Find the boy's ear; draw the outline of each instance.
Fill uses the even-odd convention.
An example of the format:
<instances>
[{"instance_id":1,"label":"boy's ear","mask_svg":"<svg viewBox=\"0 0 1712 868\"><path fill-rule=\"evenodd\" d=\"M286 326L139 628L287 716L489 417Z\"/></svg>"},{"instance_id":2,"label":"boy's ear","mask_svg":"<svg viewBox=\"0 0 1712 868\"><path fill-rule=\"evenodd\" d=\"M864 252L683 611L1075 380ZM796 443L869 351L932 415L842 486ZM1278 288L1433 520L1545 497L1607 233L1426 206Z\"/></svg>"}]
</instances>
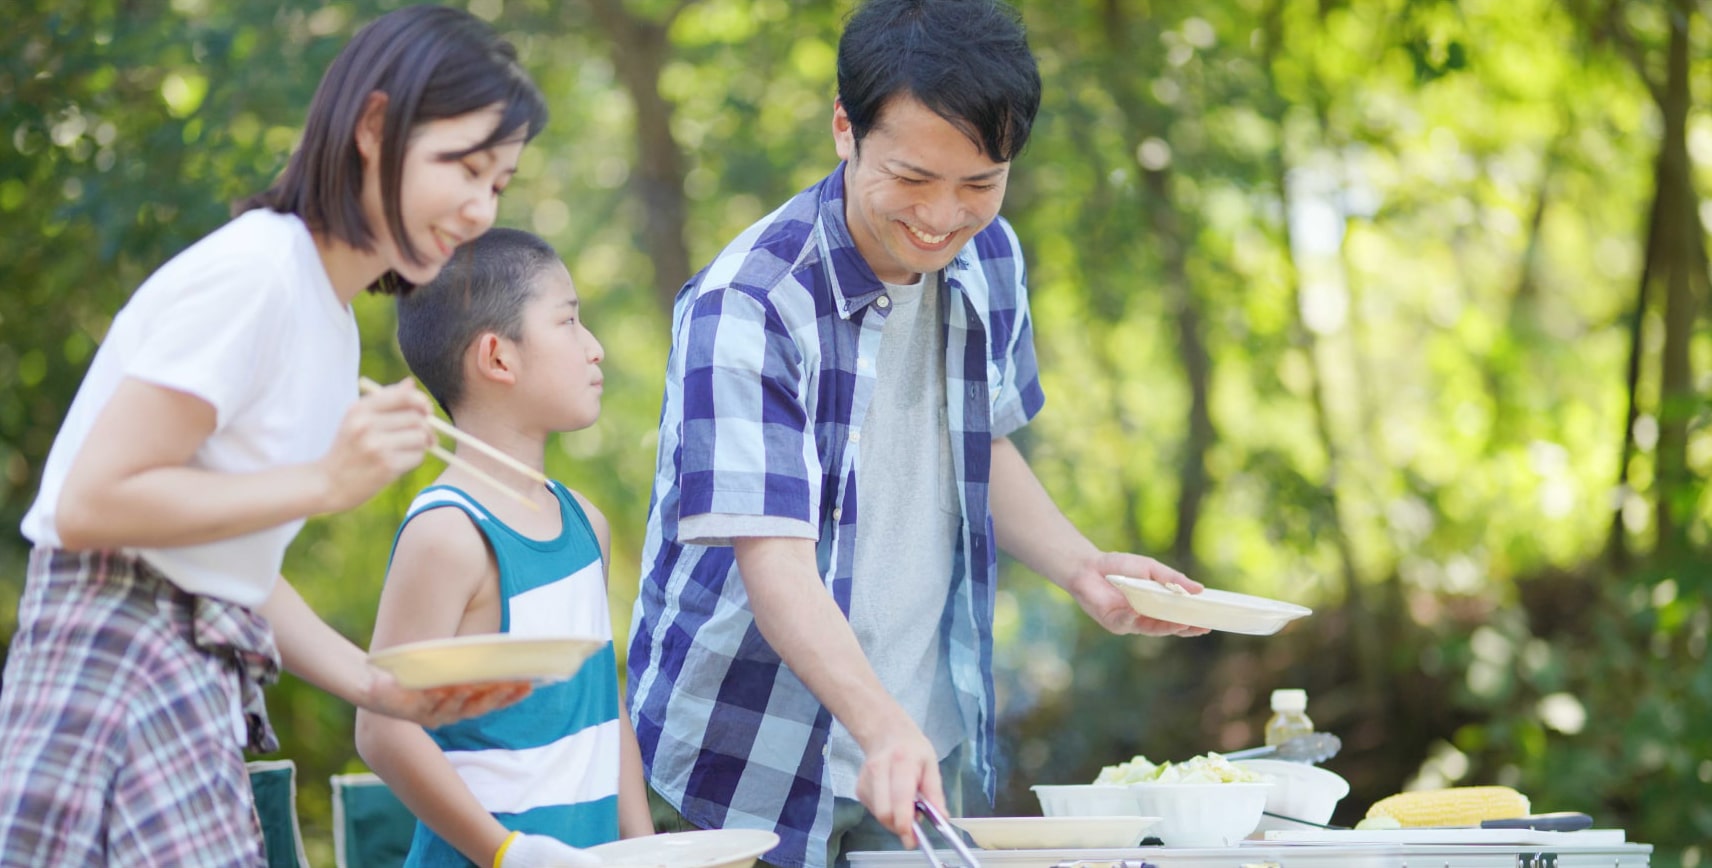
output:
<instances>
[{"instance_id":1,"label":"boy's ear","mask_svg":"<svg viewBox=\"0 0 1712 868\"><path fill-rule=\"evenodd\" d=\"M369 94L359 117L356 130L356 145L365 162L372 164L379 159L380 146L384 136L385 117L388 100L388 95L378 90Z\"/></svg>"},{"instance_id":2,"label":"boy's ear","mask_svg":"<svg viewBox=\"0 0 1712 868\"><path fill-rule=\"evenodd\" d=\"M515 383L517 358L515 354L515 345L510 341L492 332L482 332L474 342L472 348L475 375L483 379L508 384Z\"/></svg>"}]
</instances>

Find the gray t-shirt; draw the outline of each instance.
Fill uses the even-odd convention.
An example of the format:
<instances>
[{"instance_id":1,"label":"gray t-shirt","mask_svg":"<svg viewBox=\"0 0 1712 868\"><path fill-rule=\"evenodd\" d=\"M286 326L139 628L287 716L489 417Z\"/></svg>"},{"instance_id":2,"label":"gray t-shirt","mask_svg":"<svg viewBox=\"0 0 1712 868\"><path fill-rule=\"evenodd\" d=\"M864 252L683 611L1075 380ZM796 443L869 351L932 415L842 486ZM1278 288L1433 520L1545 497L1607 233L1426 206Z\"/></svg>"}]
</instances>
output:
<instances>
[{"instance_id":1,"label":"gray t-shirt","mask_svg":"<svg viewBox=\"0 0 1712 868\"><path fill-rule=\"evenodd\" d=\"M914 286L885 285L891 304L876 361L876 386L862 426L857 480L860 514L855 545L850 622L860 644L882 683L922 729L943 759L964 740L964 726L952 680L940 618L950 598L951 563L961 518L952 462L946 404L944 316L938 276L931 275ZM835 795L852 799L864 755L847 729L835 721L831 735L829 763Z\"/></svg>"}]
</instances>

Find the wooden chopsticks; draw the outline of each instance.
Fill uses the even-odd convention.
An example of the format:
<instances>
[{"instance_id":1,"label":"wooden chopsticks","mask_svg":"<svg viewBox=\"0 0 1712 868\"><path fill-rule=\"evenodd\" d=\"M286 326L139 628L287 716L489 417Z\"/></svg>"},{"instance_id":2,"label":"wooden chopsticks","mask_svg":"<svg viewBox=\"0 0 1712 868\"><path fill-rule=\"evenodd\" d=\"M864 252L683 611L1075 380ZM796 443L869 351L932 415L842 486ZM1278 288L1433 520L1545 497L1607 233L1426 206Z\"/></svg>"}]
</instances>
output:
<instances>
[{"instance_id":1,"label":"wooden chopsticks","mask_svg":"<svg viewBox=\"0 0 1712 868\"><path fill-rule=\"evenodd\" d=\"M493 459L508 468L539 484L547 485L549 481L545 475L496 448L431 414L428 418L431 427L438 432ZM449 465L459 468L490 485L498 491L537 511L540 509L539 505L512 487L500 481L437 444L429 447L428 451ZM365 376L359 380L359 391L363 394L369 394L383 387Z\"/></svg>"}]
</instances>

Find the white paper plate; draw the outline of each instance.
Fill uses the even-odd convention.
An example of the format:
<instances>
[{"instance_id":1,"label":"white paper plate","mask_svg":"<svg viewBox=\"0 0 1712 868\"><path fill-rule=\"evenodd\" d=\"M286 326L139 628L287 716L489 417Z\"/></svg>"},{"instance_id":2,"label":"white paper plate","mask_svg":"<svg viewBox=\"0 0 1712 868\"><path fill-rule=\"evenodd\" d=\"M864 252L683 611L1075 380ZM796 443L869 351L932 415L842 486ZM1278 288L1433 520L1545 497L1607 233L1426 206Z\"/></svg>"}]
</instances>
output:
<instances>
[{"instance_id":1,"label":"white paper plate","mask_svg":"<svg viewBox=\"0 0 1712 868\"><path fill-rule=\"evenodd\" d=\"M669 833L622 840L589 848L588 852L600 856L604 868L743 868L779 843L779 838L774 832L746 829L720 829Z\"/></svg>"},{"instance_id":2,"label":"white paper plate","mask_svg":"<svg viewBox=\"0 0 1712 868\"><path fill-rule=\"evenodd\" d=\"M1107 577L1126 597L1133 608L1143 615L1165 621L1216 630L1254 635L1272 635L1290 621L1311 614L1312 610L1298 605L1262 597L1208 588L1198 594L1178 593L1154 581L1112 575Z\"/></svg>"},{"instance_id":3,"label":"white paper plate","mask_svg":"<svg viewBox=\"0 0 1712 868\"><path fill-rule=\"evenodd\" d=\"M969 834L979 848L1002 850L1027 849L1117 849L1136 847L1142 839L1146 829L1160 821L1157 817L1127 816L1091 817L1022 817L954 818L950 822Z\"/></svg>"},{"instance_id":4,"label":"white paper plate","mask_svg":"<svg viewBox=\"0 0 1712 868\"><path fill-rule=\"evenodd\" d=\"M380 650L368 655L372 664L392 674L403 687L417 689L450 685L503 681L528 681L543 683L566 680L573 676L587 659L605 644L602 640L584 637L531 637L508 634L479 634L403 644Z\"/></svg>"}]
</instances>

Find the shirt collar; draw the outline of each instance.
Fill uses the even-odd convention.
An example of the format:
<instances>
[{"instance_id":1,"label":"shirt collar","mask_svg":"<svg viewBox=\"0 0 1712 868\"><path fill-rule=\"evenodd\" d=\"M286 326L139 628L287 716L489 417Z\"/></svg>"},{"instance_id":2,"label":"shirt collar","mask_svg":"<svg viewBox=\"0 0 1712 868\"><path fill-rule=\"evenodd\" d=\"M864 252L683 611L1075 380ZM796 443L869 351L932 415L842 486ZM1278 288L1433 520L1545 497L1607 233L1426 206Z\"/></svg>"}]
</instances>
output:
<instances>
[{"instance_id":1,"label":"shirt collar","mask_svg":"<svg viewBox=\"0 0 1712 868\"><path fill-rule=\"evenodd\" d=\"M844 192L844 179L847 163L841 161L837 168L819 184L816 227L824 258L831 266L828 271L841 317L848 319L884 294L885 286L858 251L846 219ZM959 251L943 273L951 286L961 291L967 281L957 279L960 273L972 267L974 260L974 240L970 239Z\"/></svg>"}]
</instances>

